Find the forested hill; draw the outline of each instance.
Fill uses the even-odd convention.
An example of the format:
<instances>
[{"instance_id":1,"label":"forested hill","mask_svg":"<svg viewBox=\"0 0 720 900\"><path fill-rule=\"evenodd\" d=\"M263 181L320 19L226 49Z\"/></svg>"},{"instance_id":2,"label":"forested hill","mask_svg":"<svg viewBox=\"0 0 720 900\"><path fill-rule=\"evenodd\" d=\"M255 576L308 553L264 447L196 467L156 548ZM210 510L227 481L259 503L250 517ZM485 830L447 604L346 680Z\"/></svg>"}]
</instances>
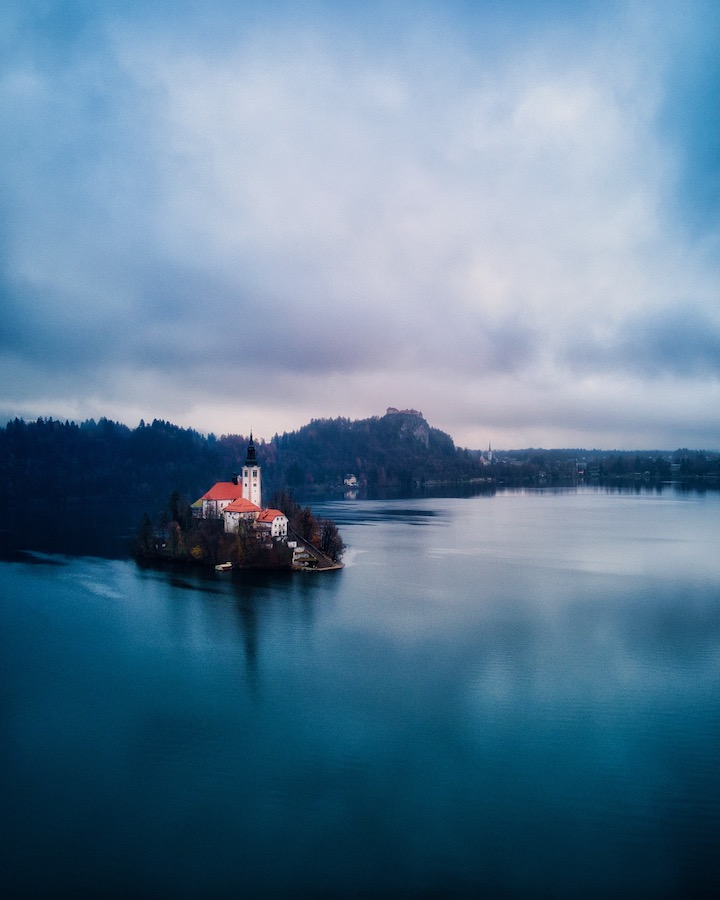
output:
<instances>
[{"instance_id":1,"label":"forested hill","mask_svg":"<svg viewBox=\"0 0 720 900\"><path fill-rule=\"evenodd\" d=\"M133 429L105 418L78 423L44 419L31 422L15 419L0 430L0 502L17 504L32 499L127 499L164 497L174 489L193 501L218 480L226 480L240 468L245 457L248 436L205 436L158 419ZM264 496L269 499L273 491L288 486L300 491L313 486L340 485L345 474L352 473L369 486L405 486L422 481L466 479L481 471L476 455L456 449L450 437L429 425L417 412L400 412L358 421L343 418L313 421L297 431L278 435L268 442L256 441L257 455L263 470Z\"/></svg>"},{"instance_id":2,"label":"forested hill","mask_svg":"<svg viewBox=\"0 0 720 900\"><path fill-rule=\"evenodd\" d=\"M295 432L275 437L267 449L272 455L270 462L277 467L282 478L291 487L315 483L339 482L347 474L354 474L362 484L372 487L392 486L407 487L432 481L450 481L468 479L483 472L477 455L456 448L450 436L433 427L417 411L392 411L383 416L359 420L342 418L315 420Z\"/></svg>"},{"instance_id":3,"label":"forested hill","mask_svg":"<svg viewBox=\"0 0 720 900\"><path fill-rule=\"evenodd\" d=\"M20 503L26 500L42 499L46 501L65 499L92 500L116 500L166 496L176 488L189 497L199 496L220 473L224 476L223 452L219 441L159 420L133 428L103 418L98 421L90 420L80 423L42 419L30 423L15 418L0 433L0 498L3 502Z\"/></svg>"}]
</instances>

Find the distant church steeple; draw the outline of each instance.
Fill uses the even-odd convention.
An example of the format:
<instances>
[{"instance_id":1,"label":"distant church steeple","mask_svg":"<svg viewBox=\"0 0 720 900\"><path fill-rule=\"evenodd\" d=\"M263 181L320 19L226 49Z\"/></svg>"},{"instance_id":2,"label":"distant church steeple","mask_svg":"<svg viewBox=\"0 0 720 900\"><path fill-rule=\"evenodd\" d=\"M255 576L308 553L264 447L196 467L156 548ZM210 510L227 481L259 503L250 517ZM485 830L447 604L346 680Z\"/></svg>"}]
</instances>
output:
<instances>
[{"instance_id":1,"label":"distant church steeple","mask_svg":"<svg viewBox=\"0 0 720 900\"><path fill-rule=\"evenodd\" d=\"M242 470L242 480L243 498L247 499L262 509L261 494L261 474L259 465L256 458L256 451L251 432L245 460Z\"/></svg>"}]
</instances>

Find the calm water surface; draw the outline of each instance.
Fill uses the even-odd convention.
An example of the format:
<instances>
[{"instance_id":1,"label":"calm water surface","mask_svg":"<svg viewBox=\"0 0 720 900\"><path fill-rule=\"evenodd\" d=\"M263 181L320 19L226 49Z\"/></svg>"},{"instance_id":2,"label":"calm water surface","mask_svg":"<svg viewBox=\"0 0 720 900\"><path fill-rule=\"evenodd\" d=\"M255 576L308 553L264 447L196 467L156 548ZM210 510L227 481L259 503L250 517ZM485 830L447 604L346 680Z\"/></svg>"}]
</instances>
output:
<instances>
[{"instance_id":1,"label":"calm water surface","mask_svg":"<svg viewBox=\"0 0 720 900\"><path fill-rule=\"evenodd\" d=\"M349 547L344 571L324 574L228 574L140 569L132 561L46 555L0 564L0 766L3 802L3 861L0 885L14 896L132 897L331 896L657 897L715 896L720 879L720 501L716 495L586 492L517 492L465 499L333 502L316 511L334 516Z\"/></svg>"}]
</instances>

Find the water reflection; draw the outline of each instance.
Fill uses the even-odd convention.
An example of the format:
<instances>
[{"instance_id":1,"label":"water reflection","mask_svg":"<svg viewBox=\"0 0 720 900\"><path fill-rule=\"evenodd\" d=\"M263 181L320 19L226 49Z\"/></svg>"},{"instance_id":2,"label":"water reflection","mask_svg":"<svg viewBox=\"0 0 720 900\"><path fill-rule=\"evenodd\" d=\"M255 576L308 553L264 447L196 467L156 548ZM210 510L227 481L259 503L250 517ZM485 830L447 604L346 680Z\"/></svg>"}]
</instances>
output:
<instances>
[{"instance_id":1,"label":"water reflection","mask_svg":"<svg viewBox=\"0 0 720 900\"><path fill-rule=\"evenodd\" d=\"M235 606L245 653L246 671L249 684L255 693L258 689L258 638L259 626L256 605L252 602L238 600Z\"/></svg>"},{"instance_id":2,"label":"water reflection","mask_svg":"<svg viewBox=\"0 0 720 900\"><path fill-rule=\"evenodd\" d=\"M151 596L159 594L168 601L163 611L173 626L172 645L186 653L189 649L200 657L215 653L220 648L231 655L238 650L242 651L246 680L256 694L263 687L263 673L277 652L274 642L277 634L291 629L296 641L308 640L316 621L316 606L321 601L326 611L337 596L343 572L313 573L270 572L254 570L218 573L211 569L195 569L167 564L155 565L145 563L137 568L140 579L149 587Z\"/></svg>"}]
</instances>

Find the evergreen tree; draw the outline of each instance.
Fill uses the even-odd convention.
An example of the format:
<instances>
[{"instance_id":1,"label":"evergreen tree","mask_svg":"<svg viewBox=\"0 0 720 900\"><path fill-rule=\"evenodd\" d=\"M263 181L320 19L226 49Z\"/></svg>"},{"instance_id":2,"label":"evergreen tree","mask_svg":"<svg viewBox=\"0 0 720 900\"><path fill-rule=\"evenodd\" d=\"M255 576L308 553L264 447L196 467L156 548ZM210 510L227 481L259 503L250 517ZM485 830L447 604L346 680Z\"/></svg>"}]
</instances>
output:
<instances>
[{"instance_id":1,"label":"evergreen tree","mask_svg":"<svg viewBox=\"0 0 720 900\"><path fill-rule=\"evenodd\" d=\"M136 534L135 545L135 549L136 555L143 556L147 555L155 548L155 532L149 515L145 512L142 517Z\"/></svg>"},{"instance_id":2,"label":"evergreen tree","mask_svg":"<svg viewBox=\"0 0 720 900\"><path fill-rule=\"evenodd\" d=\"M345 546L338 529L334 522L328 519L324 519L321 525L321 532L319 549L334 562L338 562L344 552Z\"/></svg>"}]
</instances>

